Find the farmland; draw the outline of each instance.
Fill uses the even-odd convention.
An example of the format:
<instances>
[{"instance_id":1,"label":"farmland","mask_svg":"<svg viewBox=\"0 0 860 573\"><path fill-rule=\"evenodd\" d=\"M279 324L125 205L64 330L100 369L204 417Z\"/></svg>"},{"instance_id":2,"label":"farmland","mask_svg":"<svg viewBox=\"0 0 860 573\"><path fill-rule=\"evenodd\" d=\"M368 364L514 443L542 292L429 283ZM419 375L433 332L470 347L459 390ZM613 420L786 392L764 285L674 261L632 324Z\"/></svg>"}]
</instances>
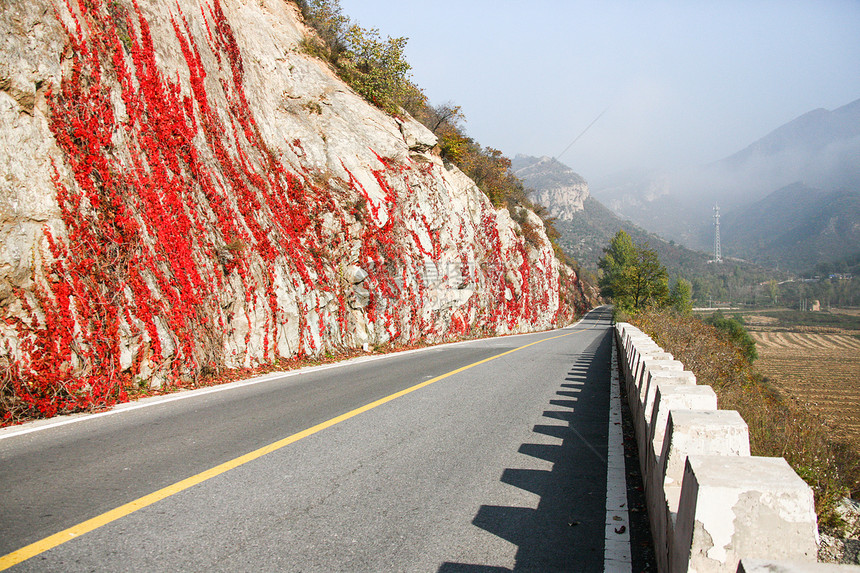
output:
<instances>
[{"instance_id":1,"label":"farmland","mask_svg":"<svg viewBox=\"0 0 860 573\"><path fill-rule=\"evenodd\" d=\"M755 367L786 395L800 399L827 422L835 437L851 442L860 451L860 347L860 329L857 324L860 317L853 313L832 314L828 313L800 313L786 311L744 315L748 330L756 342L759 357Z\"/></svg>"}]
</instances>

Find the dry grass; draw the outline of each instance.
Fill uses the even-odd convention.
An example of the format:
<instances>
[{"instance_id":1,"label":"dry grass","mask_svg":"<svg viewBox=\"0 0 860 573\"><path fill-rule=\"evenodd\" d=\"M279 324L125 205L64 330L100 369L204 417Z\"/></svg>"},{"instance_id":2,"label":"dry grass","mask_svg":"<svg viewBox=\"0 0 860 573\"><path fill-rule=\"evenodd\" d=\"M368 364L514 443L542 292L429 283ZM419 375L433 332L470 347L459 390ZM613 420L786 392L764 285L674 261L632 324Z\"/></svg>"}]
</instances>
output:
<instances>
[{"instance_id":1,"label":"dry grass","mask_svg":"<svg viewBox=\"0 0 860 573\"><path fill-rule=\"evenodd\" d=\"M835 504L846 495L860 493L860 453L837 436L823 417L804 401L787 395L777 386L770 385L743 356L741 349L733 344L723 333L695 318L681 317L665 311L648 311L629 319L696 374L699 383L711 385L717 394L720 408L738 410L749 426L752 455L784 457L800 476L813 488L820 524L826 527L838 526L839 521L834 512Z\"/></svg>"},{"instance_id":2,"label":"dry grass","mask_svg":"<svg viewBox=\"0 0 860 573\"><path fill-rule=\"evenodd\" d=\"M845 334L825 334L806 332L779 331L775 332L750 332L757 344L759 356L756 366L782 393L799 398L808 404L810 408L824 419L837 437L852 444L856 451L860 450L860 338Z\"/></svg>"},{"instance_id":3,"label":"dry grass","mask_svg":"<svg viewBox=\"0 0 860 573\"><path fill-rule=\"evenodd\" d=\"M772 326L776 325L780 321L774 317L764 316L756 314L752 314L750 315L744 315L743 317L745 325L752 326Z\"/></svg>"},{"instance_id":4,"label":"dry grass","mask_svg":"<svg viewBox=\"0 0 860 573\"><path fill-rule=\"evenodd\" d=\"M834 314L842 314L850 316L860 317L860 308L846 308L842 309L838 308L833 308L829 311Z\"/></svg>"}]
</instances>

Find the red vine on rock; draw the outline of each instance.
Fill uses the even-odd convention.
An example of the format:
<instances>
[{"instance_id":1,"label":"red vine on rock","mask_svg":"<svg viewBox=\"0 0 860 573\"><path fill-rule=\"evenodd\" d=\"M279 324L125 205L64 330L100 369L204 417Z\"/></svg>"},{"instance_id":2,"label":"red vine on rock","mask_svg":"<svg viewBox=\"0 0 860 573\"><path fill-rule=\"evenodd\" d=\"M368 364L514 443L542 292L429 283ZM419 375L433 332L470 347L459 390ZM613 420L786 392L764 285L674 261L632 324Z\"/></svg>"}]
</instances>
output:
<instances>
[{"instance_id":1,"label":"red vine on rock","mask_svg":"<svg viewBox=\"0 0 860 573\"><path fill-rule=\"evenodd\" d=\"M370 273L363 283L371 296L361 312L374 339L412 346L423 339L461 336L473 332L509 332L545 324L550 313L560 322L572 311L548 308L547 292L559 292L558 276L547 258L536 265L520 237L510 236L503 247L495 210L485 200L479 225L470 231L477 244L467 245L464 237L469 220L435 205L454 224L456 235L432 226L410 189L436 189L439 174L426 165L397 162L372 152L379 164L370 170L380 193L371 195L342 163L348 181L330 179L320 188L307 167L292 170L263 137L245 91L244 63L237 38L218 0L200 9L202 43L195 37L193 24L177 5L170 24L185 66L185 80L167 75L156 62L155 42L145 12L136 1L68 0L57 14L68 39L69 73L47 94L50 129L64 158L53 174L61 222L45 227L31 292L15 291L22 311L2 318L16 333L16 341L6 343L9 373L0 389L3 422L108 407L158 380L168 387L195 384L201 374L239 365L251 368L285 358L283 345L291 357L360 344L351 334L356 311L349 308L350 287L338 278L341 265L356 263ZM462 280L473 288L473 295L458 308L436 308L424 272L425 261L434 265L459 260ZM306 155L301 140L284 142L300 163ZM522 285L517 297L505 279L509 270ZM290 320L299 342L286 337Z\"/></svg>"}]
</instances>

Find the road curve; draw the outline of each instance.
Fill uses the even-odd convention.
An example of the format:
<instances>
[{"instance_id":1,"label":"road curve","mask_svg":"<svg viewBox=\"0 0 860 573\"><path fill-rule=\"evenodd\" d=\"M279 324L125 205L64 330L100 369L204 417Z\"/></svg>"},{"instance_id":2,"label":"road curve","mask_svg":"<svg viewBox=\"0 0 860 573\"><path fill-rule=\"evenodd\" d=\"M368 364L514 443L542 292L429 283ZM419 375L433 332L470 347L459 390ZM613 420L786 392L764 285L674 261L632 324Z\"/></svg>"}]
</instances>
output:
<instances>
[{"instance_id":1,"label":"road curve","mask_svg":"<svg viewBox=\"0 0 860 573\"><path fill-rule=\"evenodd\" d=\"M440 572L561 571L600 571L603 566L610 347L609 310L599 308L573 327L551 332L481 340L266 381L13 436L0 441L0 568L17 549L31 548L13 571L436 571ZM60 544L38 542L89 520L101 520L93 530ZM158 491L168 491L161 500L107 519L101 516ZM246 460L239 457L272 444L272 451ZM196 485L178 488L174 485L194 476ZM227 470L211 472L212 468L232 463Z\"/></svg>"}]
</instances>

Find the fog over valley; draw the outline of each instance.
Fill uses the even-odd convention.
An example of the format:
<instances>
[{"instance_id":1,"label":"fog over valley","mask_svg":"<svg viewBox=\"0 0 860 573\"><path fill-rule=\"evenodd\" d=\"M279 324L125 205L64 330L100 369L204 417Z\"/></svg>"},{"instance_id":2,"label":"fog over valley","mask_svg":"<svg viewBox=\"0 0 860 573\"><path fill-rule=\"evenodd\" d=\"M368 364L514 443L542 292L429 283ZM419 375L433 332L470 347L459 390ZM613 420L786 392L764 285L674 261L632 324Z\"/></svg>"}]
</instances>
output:
<instances>
[{"instance_id":1,"label":"fog over valley","mask_svg":"<svg viewBox=\"0 0 860 573\"><path fill-rule=\"evenodd\" d=\"M662 235L700 249L712 248L712 207L719 202L725 215L796 182L822 190L857 189L858 158L858 104L860 77L851 71L860 69L860 4L845 1L784 3L732 2L713 4L666 2L515 2L500 4L482 0L465 3L444 0L431 5L409 1L392 5L343 0L344 13L364 25L378 27L384 35L408 37L406 51L414 80L434 103L453 102L462 107L466 131L480 143L513 156L555 157L588 181L591 193L614 211Z\"/></svg>"}]
</instances>

